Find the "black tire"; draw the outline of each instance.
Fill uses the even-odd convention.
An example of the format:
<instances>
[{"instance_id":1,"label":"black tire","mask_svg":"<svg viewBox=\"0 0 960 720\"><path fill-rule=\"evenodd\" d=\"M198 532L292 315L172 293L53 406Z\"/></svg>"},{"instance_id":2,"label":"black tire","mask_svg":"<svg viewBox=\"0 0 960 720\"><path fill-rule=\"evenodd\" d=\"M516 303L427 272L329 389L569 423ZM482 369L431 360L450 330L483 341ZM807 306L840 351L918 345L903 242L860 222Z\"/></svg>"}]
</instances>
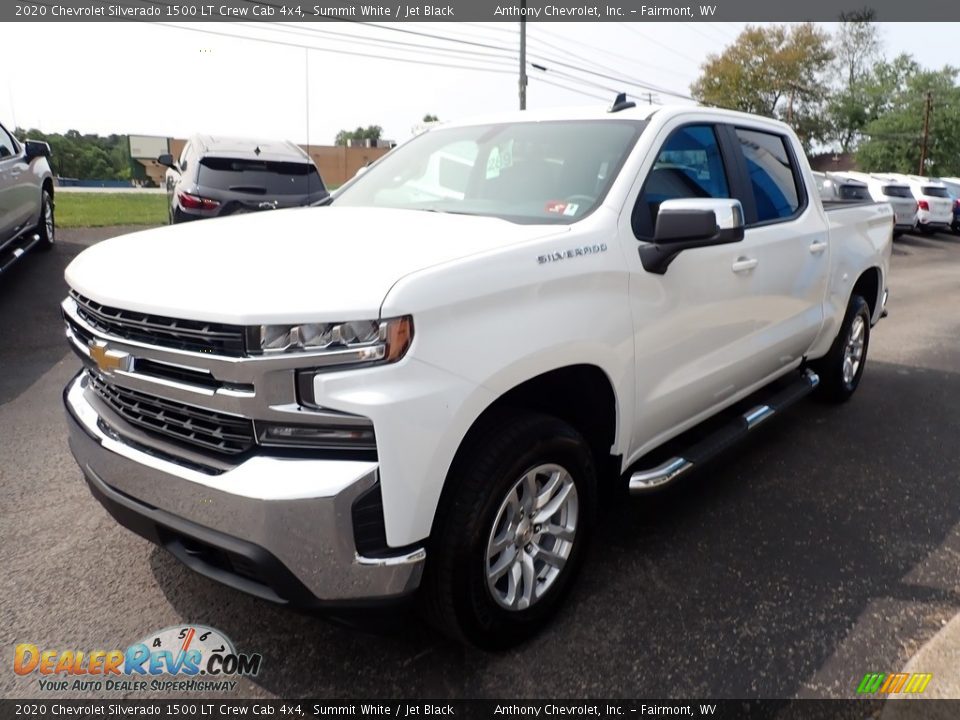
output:
<instances>
[{"instance_id":1,"label":"black tire","mask_svg":"<svg viewBox=\"0 0 960 720\"><path fill-rule=\"evenodd\" d=\"M868 303L860 295L855 295L851 298L838 334L827 355L811 364L821 379L816 393L822 400L833 403L843 403L851 397L858 387L865 368L868 354L871 325L871 315ZM845 377L844 368L848 344L856 327L862 327L862 349L858 363L852 375Z\"/></svg>"},{"instance_id":2,"label":"black tire","mask_svg":"<svg viewBox=\"0 0 960 720\"><path fill-rule=\"evenodd\" d=\"M48 190L43 189L41 195L41 210L40 217L36 231L40 238L37 249L41 251L48 251L54 246L56 230L55 228L54 205L51 194Z\"/></svg>"},{"instance_id":3,"label":"black tire","mask_svg":"<svg viewBox=\"0 0 960 720\"><path fill-rule=\"evenodd\" d=\"M558 609L579 567L593 526L596 507L596 472L593 458L585 439L569 425L553 417L539 414L525 413L499 417L469 439L446 480L450 484L434 524L421 591L422 608L428 622L455 639L464 640L485 649L503 649L522 642L541 628ZM555 473L548 467L533 482L542 491L556 478L556 483L566 490L570 503L549 518L569 528L571 516L575 530L569 541L537 535L519 551L521 560L538 557L542 547L569 555L555 574L553 565L537 559L529 559L533 582L511 580L512 571L506 571L492 589L488 583L488 566L513 557L534 532L547 525L534 525L528 510L527 523L506 505L529 472L545 466L559 467L568 474ZM509 602L509 590L500 591L496 584L515 586L514 596L521 595L520 587L543 588L524 609L522 601L512 610L500 603ZM488 555L489 546L500 533L505 538L517 533L523 537L507 541L502 554ZM506 564L520 572L524 562ZM518 496L517 508L524 507L525 498ZM504 524L511 517L520 519L515 532L513 519ZM576 492L569 491L570 480Z\"/></svg>"}]
</instances>

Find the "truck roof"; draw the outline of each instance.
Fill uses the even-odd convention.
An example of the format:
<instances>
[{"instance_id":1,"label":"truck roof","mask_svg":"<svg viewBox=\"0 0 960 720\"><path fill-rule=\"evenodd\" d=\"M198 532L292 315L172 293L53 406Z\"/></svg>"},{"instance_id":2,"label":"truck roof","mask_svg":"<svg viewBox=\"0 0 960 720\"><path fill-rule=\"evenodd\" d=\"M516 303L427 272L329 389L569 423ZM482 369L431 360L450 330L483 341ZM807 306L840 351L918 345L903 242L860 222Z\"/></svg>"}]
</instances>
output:
<instances>
[{"instance_id":1,"label":"truck roof","mask_svg":"<svg viewBox=\"0 0 960 720\"><path fill-rule=\"evenodd\" d=\"M685 104L651 105L639 103L634 107L611 112L610 105L591 105L545 108L505 112L440 123L437 127L460 127L487 124L554 121L559 120L628 120L643 121L648 120L656 114L700 114L725 117L733 121L748 122L754 124L758 122L782 129L789 129L788 125L777 120L748 113L700 105Z\"/></svg>"}]
</instances>

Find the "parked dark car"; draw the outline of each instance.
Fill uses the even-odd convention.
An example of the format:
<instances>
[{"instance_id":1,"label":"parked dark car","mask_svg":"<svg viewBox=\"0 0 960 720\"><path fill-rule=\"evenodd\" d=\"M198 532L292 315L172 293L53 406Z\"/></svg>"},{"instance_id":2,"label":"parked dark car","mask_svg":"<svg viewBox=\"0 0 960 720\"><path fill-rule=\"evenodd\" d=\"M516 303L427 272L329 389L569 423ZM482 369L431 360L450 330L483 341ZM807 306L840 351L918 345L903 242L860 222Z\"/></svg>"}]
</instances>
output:
<instances>
[{"instance_id":1,"label":"parked dark car","mask_svg":"<svg viewBox=\"0 0 960 720\"><path fill-rule=\"evenodd\" d=\"M48 143L28 140L21 143L0 124L0 275L27 251L34 248L41 250L50 249L55 238L53 177L49 163L51 153Z\"/></svg>"},{"instance_id":2,"label":"parked dark car","mask_svg":"<svg viewBox=\"0 0 960 720\"><path fill-rule=\"evenodd\" d=\"M177 161L170 155L161 155L157 162L168 167L165 180L169 203L169 219L171 223L274 209L309 205L329 195L315 164L306 152L294 143L263 140L198 135L189 139Z\"/></svg>"}]
</instances>

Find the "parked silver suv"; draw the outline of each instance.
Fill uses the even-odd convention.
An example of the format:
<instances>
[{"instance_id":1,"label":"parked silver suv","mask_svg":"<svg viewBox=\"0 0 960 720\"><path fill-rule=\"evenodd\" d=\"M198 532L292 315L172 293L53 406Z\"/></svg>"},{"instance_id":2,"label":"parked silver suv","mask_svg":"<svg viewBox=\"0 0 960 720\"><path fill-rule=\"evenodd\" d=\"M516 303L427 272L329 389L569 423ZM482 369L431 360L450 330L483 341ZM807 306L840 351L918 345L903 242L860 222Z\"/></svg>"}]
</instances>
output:
<instances>
[{"instance_id":1,"label":"parked silver suv","mask_svg":"<svg viewBox=\"0 0 960 720\"><path fill-rule=\"evenodd\" d=\"M27 251L33 248L44 250L52 246L55 234L52 173L48 160L51 154L49 146L46 142L27 140L21 143L0 124L0 275Z\"/></svg>"},{"instance_id":2,"label":"parked silver suv","mask_svg":"<svg viewBox=\"0 0 960 720\"><path fill-rule=\"evenodd\" d=\"M309 155L294 143L262 140L196 135L187 142L178 160L174 161L172 155L161 155L157 162L168 167L165 180L169 203L169 219L171 224L191 220L282 208L308 205L323 199L329 195L316 167Z\"/></svg>"}]
</instances>

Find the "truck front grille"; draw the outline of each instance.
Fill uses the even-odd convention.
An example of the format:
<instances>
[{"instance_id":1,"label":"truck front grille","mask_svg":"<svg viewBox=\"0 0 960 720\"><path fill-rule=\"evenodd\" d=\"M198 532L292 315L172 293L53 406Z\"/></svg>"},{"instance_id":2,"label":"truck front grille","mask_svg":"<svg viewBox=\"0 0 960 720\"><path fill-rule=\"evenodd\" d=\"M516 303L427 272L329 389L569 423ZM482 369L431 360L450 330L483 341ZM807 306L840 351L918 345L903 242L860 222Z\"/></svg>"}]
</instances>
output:
<instances>
[{"instance_id":1,"label":"truck front grille","mask_svg":"<svg viewBox=\"0 0 960 720\"><path fill-rule=\"evenodd\" d=\"M77 314L91 326L112 336L146 344L177 349L235 357L243 356L245 347L245 330L243 326L173 318L108 307L87 298L72 290L69 295L77 302Z\"/></svg>"},{"instance_id":2,"label":"truck front grille","mask_svg":"<svg viewBox=\"0 0 960 720\"><path fill-rule=\"evenodd\" d=\"M90 386L99 398L131 424L154 435L225 455L235 455L251 449L255 443L254 423L247 419L195 407L120 387L107 382L98 375L90 372Z\"/></svg>"}]
</instances>

